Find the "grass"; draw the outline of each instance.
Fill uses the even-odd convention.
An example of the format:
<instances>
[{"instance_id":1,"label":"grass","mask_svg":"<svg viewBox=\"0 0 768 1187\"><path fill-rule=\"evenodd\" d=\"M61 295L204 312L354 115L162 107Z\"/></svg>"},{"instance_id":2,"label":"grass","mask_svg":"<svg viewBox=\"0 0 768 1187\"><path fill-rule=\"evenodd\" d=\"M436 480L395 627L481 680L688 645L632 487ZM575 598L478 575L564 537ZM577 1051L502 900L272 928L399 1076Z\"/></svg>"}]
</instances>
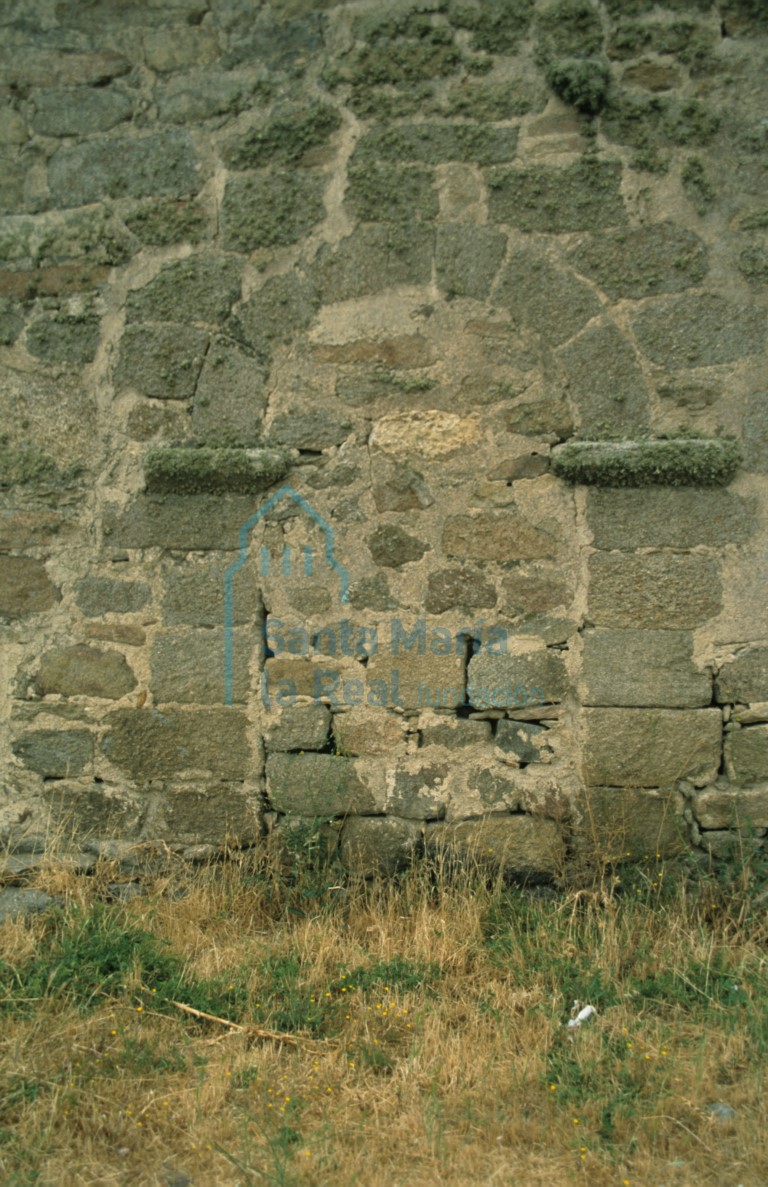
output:
<instances>
[{"instance_id":1,"label":"grass","mask_svg":"<svg viewBox=\"0 0 768 1187\"><path fill-rule=\"evenodd\" d=\"M645 863L613 869L595 883L548 892L493 885L475 875L422 868L380 884L340 880L336 871L283 872L252 856L194 871L180 865L146 877L146 895L119 902L106 901L119 871L105 863L88 878L54 866L39 873L37 883L65 898L62 911L0 925L0 1181L9 1184L128 1184L393 1184L523 1183L527 1185L764 1184L768 1179L763 1123L768 1026L765 878L749 865L728 879L669 865L651 854ZM575 1000L595 1006L597 1014L575 1031L566 1026ZM177 1002L233 1023L210 1021L180 1011ZM720 1119L710 1106L727 1104L734 1114Z\"/></svg>"}]
</instances>

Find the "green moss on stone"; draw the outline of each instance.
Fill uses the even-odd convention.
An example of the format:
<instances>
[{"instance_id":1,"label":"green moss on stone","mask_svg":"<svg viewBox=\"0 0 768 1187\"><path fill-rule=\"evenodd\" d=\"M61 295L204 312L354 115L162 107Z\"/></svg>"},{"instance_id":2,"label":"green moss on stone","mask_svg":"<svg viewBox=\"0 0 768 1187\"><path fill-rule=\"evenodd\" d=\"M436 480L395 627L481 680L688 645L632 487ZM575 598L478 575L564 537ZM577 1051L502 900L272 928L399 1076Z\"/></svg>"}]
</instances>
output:
<instances>
[{"instance_id":1,"label":"green moss on stone","mask_svg":"<svg viewBox=\"0 0 768 1187\"><path fill-rule=\"evenodd\" d=\"M566 232L576 230L591 230L598 227L623 225L627 220L620 191L621 163L584 156L577 164L561 168L538 167L521 169L499 166L488 170L489 211L492 221L508 224L525 231Z\"/></svg>"},{"instance_id":2,"label":"green moss on stone","mask_svg":"<svg viewBox=\"0 0 768 1187\"><path fill-rule=\"evenodd\" d=\"M761 285L768 284L768 251L764 246L754 245L744 249L740 254L738 264L739 270L750 283Z\"/></svg>"},{"instance_id":3,"label":"green moss on stone","mask_svg":"<svg viewBox=\"0 0 768 1187\"><path fill-rule=\"evenodd\" d=\"M605 62L596 58L578 59L557 59L548 70L548 80L554 91L566 102L585 114L595 115L604 107L607 98L610 82L610 70Z\"/></svg>"},{"instance_id":4,"label":"green moss on stone","mask_svg":"<svg viewBox=\"0 0 768 1187\"><path fill-rule=\"evenodd\" d=\"M368 135L358 144L359 160L367 153L376 158L388 161L419 161L429 165L453 161L472 161L484 165L496 164L511 160L515 155L518 134L516 128L475 127L463 124L439 124L422 123L405 126L379 128Z\"/></svg>"},{"instance_id":5,"label":"green moss on stone","mask_svg":"<svg viewBox=\"0 0 768 1187\"><path fill-rule=\"evenodd\" d=\"M256 168L273 164L282 165L299 163L308 151L326 143L329 138L340 126L341 118L337 110L326 104L316 102L305 105L287 105L278 109L264 126L253 129L231 146L226 155L227 163L234 169Z\"/></svg>"},{"instance_id":6,"label":"green moss on stone","mask_svg":"<svg viewBox=\"0 0 768 1187\"><path fill-rule=\"evenodd\" d=\"M284 246L301 240L325 214L323 199L324 182L321 177L305 172L274 171L269 173L239 174L229 178L225 191L222 212L223 239L225 248L238 251L248 251L262 247Z\"/></svg>"},{"instance_id":7,"label":"green moss on stone","mask_svg":"<svg viewBox=\"0 0 768 1187\"><path fill-rule=\"evenodd\" d=\"M146 487L149 492L192 495L228 492L247 494L265 489L284 476L288 468L287 456L282 450L271 448L252 449L220 448L159 447L148 452L145 458Z\"/></svg>"},{"instance_id":8,"label":"green moss on stone","mask_svg":"<svg viewBox=\"0 0 768 1187\"><path fill-rule=\"evenodd\" d=\"M366 153L362 158L353 159L348 172L349 182L346 199L354 214L363 221L378 222L406 222L430 220L436 217L439 208L431 170L417 165L407 167L371 160Z\"/></svg>"},{"instance_id":9,"label":"green moss on stone","mask_svg":"<svg viewBox=\"0 0 768 1187\"><path fill-rule=\"evenodd\" d=\"M697 158L691 158L683 167L681 178L684 192L693 204L700 215L704 215L711 207L716 197L716 192L708 177L704 166L701 160Z\"/></svg>"},{"instance_id":10,"label":"green moss on stone","mask_svg":"<svg viewBox=\"0 0 768 1187\"><path fill-rule=\"evenodd\" d=\"M768 229L768 207L760 207L745 212L739 216L737 223L739 229L744 231Z\"/></svg>"},{"instance_id":11,"label":"green moss on stone","mask_svg":"<svg viewBox=\"0 0 768 1187\"><path fill-rule=\"evenodd\" d=\"M449 13L451 24L457 28L470 30L472 34L472 47L478 51L497 54L512 54L516 53L529 28L534 8L534 0L483 0L481 5L475 6L459 3L453 5Z\"/></svg>"},{"instance_id":12,"label":"green moss on stone","mask_svg":"<svg viewBox=\"0 0 768 1187\"><path fill-rule=\"evenodd\" d=\"M741 461L741 452L737 442L730 440L690 438L681 437L672 439L629 441L571 441L552 450L552 473L568 482L611 487L640 487L653 485L706 487L724 485L731 481Z\"/></svg>"},{"instance_id":13,"label":"green moss on stone","mask_svg":"<svg viewBox=\"0 0 768 1187\"><path fill-rule=\"evenodd\" d=\"M10 445L6 439L0 437L0 488L18 485L48 484L56 481L61 477L53 459L34 444L18 446Z\"/></svg>"},{"instance_id":14,"label":"green moss on stone","mask_svg":"<svg viewBox=\"0 0 768 1187\"><path fill-rule=\"evenodd\" d=\"M154 203L144 206L125 218L126 226L145 244L156 246L166 246L183 242L196 243L205 237L207 216L202 206L193 201L171 201Z\"/></svg>"},{"instance_id":15,"label":"green moss on stone","mask_svg":"<svg viewBox=\"0 0 768 1187\"><path fill-rule=\"evenodd\" d=\"M459 89L449 92L443 101L441 110L447 115L486 121L505 120L543 109L546 99L545 88L515 80L508 83L470 83L464 80Z\"/></svg>"},{"instance_id":16,"label":"green moss on stone","mask_svg":"<svg viewBox=\"0 0 768 1187\"><path fill-rule=\"evenodd\" d=\"M597 56L602 50L603 32L598 9L588 0L560 0L537 17L536 30L538 38L537 55L541 61L548 62L557 57L572 57L587 58Z\"/></svg>"},{"instance_id":17,"label":"green moss on stone","mask_svg":"<svg viewBox=\"0 0 768 1187\"><path fill-rule=\"evenodd\" d=\"M649 149L664 145L684 146L689 145L702 146L710 143L721 125L721 116L702 102L692 99L681 102L656 96L648 97L620 93L610 99L602 116L601 127L608 139L631 145L639 149Z\"/></svg>"}]
</instances>

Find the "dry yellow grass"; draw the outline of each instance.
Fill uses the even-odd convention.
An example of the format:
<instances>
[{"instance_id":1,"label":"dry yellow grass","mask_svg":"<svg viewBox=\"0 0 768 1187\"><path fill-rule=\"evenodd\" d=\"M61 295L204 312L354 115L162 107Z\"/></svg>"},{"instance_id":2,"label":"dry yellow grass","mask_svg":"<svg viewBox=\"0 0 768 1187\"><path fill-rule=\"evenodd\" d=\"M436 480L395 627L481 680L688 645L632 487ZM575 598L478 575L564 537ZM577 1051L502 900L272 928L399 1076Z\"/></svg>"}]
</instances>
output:
<instances>
[{"instance_id":1,"label":"dry yellow grass","mask_svg":"<svg viewBox=\"0 0 768 1187\"><path fill-rule=\"evenodd\" d=\"M425 870L386 885L340 884L317 873L286 885L274 872L235 862L193 873L172 870L147 885L147 896L102 908L103 935L149 933L182 959L189 985L237 985L237 1029L188 1017L144 985L141 944L118 990L86 1000L71 991L38 989L24 1008L25 970L51 960L69 919L88 918L116 871L105 867L88 879L51 869L39 877L72 903L54 929L46 918L5 923L0 929L5 998L0 1047L0 1179L7 1184L103 1185L355 1184L359 1187L485 1184L561 1185L761 1185L768 1182L763 1126L768 1014L765 941L756 888L724 891L707 881L659 896L660 867L631 887L561 892L551 900L467 876L431 879ZM597 1005L598 1015L571 1033L566 1026L574 995ZM298 1045L259 1038L250 1025L289 1033ZM726 1104L734 1114L720 1120L709 1107Z\"/></svg>"}]
</instances>

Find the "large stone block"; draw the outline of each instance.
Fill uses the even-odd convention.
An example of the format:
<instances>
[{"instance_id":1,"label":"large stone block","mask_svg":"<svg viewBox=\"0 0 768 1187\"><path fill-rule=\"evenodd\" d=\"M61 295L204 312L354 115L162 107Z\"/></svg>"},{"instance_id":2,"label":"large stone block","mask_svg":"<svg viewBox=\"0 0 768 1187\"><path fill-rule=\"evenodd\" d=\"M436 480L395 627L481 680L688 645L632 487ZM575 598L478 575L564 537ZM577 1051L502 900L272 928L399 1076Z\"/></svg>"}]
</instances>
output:
<instances>
[{"instance_id":1,"label":"large stone block","mask_svg":"<svg viewBox=\"0 0 768 1187\"><path fill-rule=\"evenodd\" d=\"M170 630L158 632L153 639L150 660L150 687L156 704L172 702L208 705L225 703L226 695L225 663L226 659L225 635L223 626L218 630ZM247 699L250 683L250 661L254 645L259 641L259 634L237 628L232 634L232 647L233 657L231 694L234 702L241 703Z\"/></svg>"},{"instance_id":2,"label":"large stone block","mask_svg":"<svg viewBox=\"0 0 768 1187\"><path fill-rule=\"evenodd\" d=\"M590 327L559 351L559 356L567 374L569 396L577 408L582 432L599 435L641 432L648 427L648 394L635 352L629 341L613 324Z\"/></svg>"},{"instance_id":3,"label":"large stone block","mask_svg":"<svg viewBox=\"0 0 768 1187\"><path fill-rule=\"evenodd\" d=\"M256 292L237 309L237 322L244 340L253 348L260 359L265 360L270 357L274 344L289 342L297 332L309 328L316 314L320 302L313 284L294 270L285 275L272 277Z\"/></svg>"},{"instance_id":4,"label":"large stone block","mask_svg":"<svg viewBox=\"0 0 768 1187\"><path fill-rule=\"evenodd\" d=\"M601 549L664 548L692 548L698 545L720 548L727 544L744 542L755 531L755 509L753 502L728 491L691 488L645 488L639 489L589 489L587 501L587 519L595 547Z\"/></svg>"},{"instance_id":5,"label":"large stone block","mask_svg":"<svg viewBox=\"0 0 768 1187\"><path fill-rule=\"evenodd\" d=\"M538 527L513 506L503 513L490 512L471 515L450 516L446 519L442 539L442 546L446 555L464 560L474 560L504 562L557 556L559 541L548 528Z\"/></svg>"},{"instance_id":6,"label":"large stone block","mask_svg":"<svg viewBox=\"0 0 768 1187\"><path fill-rule=\"evenodd\" d=\"M512 653L497 655L480 652L469 660L467 676L468 697L472 705L478 709L523 707L560 701L568 689L568 676L562 659L558 653L544 648L520 654Z\"/></svg>"},{"instance_id":7,"label":"large stone block","mask_svg":"<svg viewBox=\"0 0 768 1187\"><path fill-rule=\"evenodd\" d=\"M3 556L0 565L0 616L12 619L24 618L51 609L61 598L60 592L47 575L44 561L34 558L22 556Z\"/></svg>"},{"instance_id":8,"label":"large stone block","mask_svg":"<svg viewBox=\"0 0 768 1187\"><path fill-rule=\"evenodd\" d=\"M51 89L42 91L35 99L35 112L31 121L33 129L41 135L54 137L86 135L90 133L106 131L130 117L133 109L133 101L129 95L106 87L83 87L72 90Z\"/></svg>"},{"instance_id":9,"label":"large stone block","mask_svg":"<svg viewBox=\"0 0 768 1187\"><path fill-rule=\"evenodd\" d=\"M331 719L330 711L326 706L319 704L299 704L282 709L277 719L266 728L264 738L267 749L272 752L305 751L320 751L328 741Z\"/></svg>"},{"instance_id":10,"label":"large stone block","mask_svg":"<svg viewBox=\"0 0 768 1187\"><path fill-rule=\"evenodd\" d=\"M87 577L79 581L76 588L76 600L79 607L87 617L98 617L108 613L128 614L137 612L146 606L151 599L151 589L145 582L120 580L104 577Z\"/></svg>"},{"instance_id":11,"label":"large stone block","mask_svg":"<svg viewBox=\"0 0 768 1187\"><path fill-rule=\"evenodd\" d=\"M142 138L101 138L77 145L62 146L56 150L49 163L49 185L52 202L57 206L72 207L98 202L106 198L160 196L182 197L196 193L202 184L190 135L185 131L170 131Z\"/></svg>"},{"instance_id":12,"label":"large stone block","mask_svg":"<svg viewBox=\"0 0 768 1187\"><path fill-rule=\"evenodd\" d=\"M739 827L743 829L768 827L768 783L750 789L707 787L693 795L691 802L694 815L700 827L704 829L723 829Z\"/></svg>"},{"instance_id":13,"label":"large stone block","mask_svg":"<svg viewBox=\"0 0 768 1187\"><path fill-rule=\"evenodd\" d=\"M492 222L507 224L523 231L563 232L624 225L627 219L620 192L622 167L617 161L584 160L574 165L558 168L541 166L523 169L500 166L488 169L489 212Z\"/></svg>"},{"instance_id":14,"label":"large stone block","mask_svg":"<svg viewBox=\"0 0 768 1187\"><path fill-rule=\"evenodd\" d=\"M641 788L668 787L685 778L699 785L711 782L719 770L722 745L722 716L718 709L678 710L658 709L590 708L582 711L582 768L585 783L592 786Z\"/></svg>"},{"instance_id":15,"label":"large stone block","mask_svg":"<svg viewBox=\"0 0 768 1187\"><path fill-rule=\"evenodd\" d=\"M717 561L708 556L665 551L645 554L619 553L594 553L589 559L588 617L591 622L601 626L633 629L694 629L716 615L722 607L721 583Z\"/></svg>"},{"instance_id":16,"label":"large stone block","mask_svg":"<svg viewBox=\"0 0 768 1187\"><path fill-rule=\"evenodd\" d=\"M227 181L222 206L222 227L223 245L227 250L250 251L259 248L285 246L303 239L317 222L323 219L325 212L323 201L323 178L310 173L281 171L274 171L231 175Z\"/></svg>"},{"instance_id":17,"label":"large stone block","mask_svg":"<svg viewBox=\"0 0 768 1187\"><path fill-rule=\"evenodd\" d=\"M241 845L254 841L261 833L261 823L258 793L250 792L240 784L224 782L206 782L202 784L176 785L166 788L161 807L161 812L165 826L163 837L168 843L205 844L223 845L227 843Z\"/></svg>"},{"instance_id":18,"label":"large stone block","mask_svg":"<svg viewBox=\"0 0 768 1187\"><path fill-rule=\"evenodd\" d=\"M725 764L727 775L735 784L752 784L761 782L768 777L768 725L759 724L729 731L726 735L725 746Z\"/></svg>"},{"instance_id":19,"label":"large stone block","mask_svg":"<svg viewBox=\"0 0 768 1187\"><path fill-rule=\"evenodd\" d=\"M93 782L81 783L57 780L45 786L43 798L54 826L60 828L68 837L72 832L81 843L89 839L118 838L122 840L130 840L136 837L142 825L146 812L146 805L140 798L108 784Z\"/></svg>"},{"instance_id":20,"label":"large stone block","mask_svg":"<svg viewBox=\"0 0 768 1187\"><path fill-rule=\"evenodd\" d=\"M358 151L386 161L420 161L431 165L459 161L471 161L483 165L499 164L512 160L515 156L518 134L516 128L442 123L438 124L421 123L375 128L358 142Z\"/></svg>"},{"instance_id":21,"label":"large stone block","mask_svg":"<svg viewBox=\"0 0 768 1187\"><path fill-rule=\"evenodd\" d=\"M121 343L119 360L115 372L115 382L118 389L132 388L147 396L162 399L187 399L193 395L207 349L209 340L207 333L189 326L159 324L155 325L130 325L126 327Z\"/></svg>"},{"instance_id":22,"label":"large stone block","mask_svg":"<svg viewBox=\"0 0 768 1187\"><path fill-rule=\"evenodd\" d=\"M491 743L491 721L460 718L453 716L440 716L436 715L420 723L421 746L426 748L435 744L451 750L457 750Z\"/></svg>"},{"instance_id":23,"label":"large stone block","mask_svg":"<svg viewBox=\"0 0 768 1187\"><path fill-rule=\"evenodd\" d=\"M510 310L516 322L533 329L548 344L557 346L575 335L593 317L601 312L602 306L590 287L570 273L558 270L549 263L543 252L529 249L522 249L515 252L505 267L494 290L494 303ZM599 367L592 370L592 379L599 377Z\"/></svg>"},{"instance_id":24,"label":"large stone block","mask_svg":"<svg viewBox=\"0 0 768 1187\"><path fill-rule=\"evenodd\" d=\"M229 256L197 255L167 264L144 288L131 290L127 297L126 314L128 322L180 322L186 324L193 322L217 323L227 319L233 304L240 298L242 266L241 262Z\"/></svg>"},{"instance_id":25,"label":"large stone block","mask_svg":"<svg viewBox=\"0 0 768 1187\"><path fill-rule=\"evenodd\" d=\"M408 867L419 854L422 847L421 829L414 822L391 817L381 818L350 818L345 824L341 835L340 854L343 864L350 870L364 876L389 875Z\"/></svg>"},{"instance_id":26,"label":"large stone block","mask_svg":"<svg viewBox=\"0 0 768 1187\"><path fill-rule=\"evenodd\" d=\"M217 556L169 560L164 570L164 592L162 606L163 623L168 626L222 627L225 622L225 581L228 570L236 558L225 554L224 558ZM254 629L261 629L263 610L255 559L251 559L233 575L232 621L234 626L249 625Z\"/></svg>"},{"instance_id":27,"label":"large stone block","mask_svg":"<svg viewBox=\"0 0 768 1187\"><path fill-rule=\"evenodd\" d=\"M354 761L345 757L323 754L276 754L268 755L266 767L267 777L267 794L272 808L279 812L326 819L351 814L373 814L383 812L383 804L377 802L377 797L361 779Z\"/></svg>"},{"instance_id":28,"label":"large stone block","mask_svg":"<svg viewBox=\"0 0 768 1187\"><path fill-rule=\"evenodd\" d=\"M66 316L59 313L36 318L28 328L26 342L29 353L46 362L81 365L92 361L98 347L100 330L99 317L87 316Z\"/></svg>"},{"instance_id":29,"label":"large stone block","mask_svg":"<svg viewBox=\"0 0 768 1187\"><path fill-rule=\"evenodd\" d=\"M494 278L503 260L507 245L506 236L494 228L461 223L442 224L437 228L436 262L438 284L449 299L453 297L469 297L480 301L487 298Z\"/></svg>"},{"instance_id":30,"label":"large stone block","mask_svg":"<svg viewBox=\"0 0 768 1187\"><path fill-rule=\"evenodd\" d=\"M707 251L702 240L694 233L670 223L659 223L645 226L609 231L587 238L568 255L578 272L591 277L611 299L638 298L661 292L676 292L699 283L708 271Z\"/></svg>"},{"instance_id":31,"label":"large stone block","mask_svg":"<svg viewBox=\"0 0 768 1187\"><path fill-rule=\"evenodd\" d=\"M388 814L399 817L426 820L444 818L448 799L448 781L449 767L444 764L426 763L421 759L410 759L403 765L398 766L392 774L387 791L386 809Z\"/></svg>"},{"instance_id":32,"label":"large stone block","mask_svg":"<svg viewBox=\"0 0 768 1187\"><path fill-rule=\"evenodd\" d=\"M106 731L102 741L102 753L111 762L137 777L154 779L189 771L208 772L220 780L243 779L259 775L260 761L252 757L248 741L248 723L244 713L235 709L166 710L162 712L154 708L117 709L105 718Z\"/></svg>"},{"instance_id":33,"label":"large stone block","mask_svg":"<svg viewBox=\"0 0 768 1187\"><path fill-rule=\"evenodd\" d=\"M136 677L122 654L115 651L106 651L84 644L47 651L42 657L35 681L35 690L39 695L58 694L65 696L82 696L112 699L117 699L136 688Z\"/></svg>"},{"instance_id":34,"label":"large stone block","mask_svg":"<svg viewBox=\"0 0 768 1187\"><path fill-rule=\"evenodd\" d=\"M574 852L586 862L621 861L637 861L644 858L671 857L686 849L686 833L683 815L684 800L679 793L639 789L627 787L592 787L583 792L577 803L581 819L574 833Z\"/></svg>"},{"instance_id":35,"label":"large stone block","mask_svg":"<svg viewBox=\"0 0 768 1187\"><path fill-rule=\"evenodd\" d=\"M503 600L502 611L505 615L514 618L524 614L545 613L570 604L573 599L575 589L561 569L548 568L544 566L519 566L502 579Z\"/></svg>"},{"instance_id":36,"label":"large stone block","mask_svg":"<svg viewBox=\"0 0 768 1187\"><path fill-rule=\"evenodd\" d=\"M716 698L719 703L750 703L768 701L768 647L753 647L741 652L736 658L722 665L716 678L715 685Z\"/></svg>"},{"instance_id":37,"label":"large stone block","mask_svg":"<svg viewBox=\"0 0 768 1187\"><path fill-rule=\"evenodd\" d=\"M142 548L157 547L182 551L234 551L239 549L239 534L241 526L254 514L253 496L224 495L197 495L193 498L182 495L137 495L123 511L107 506L104 515L104 532L109 548Z\"/></svg>"},{"instance_id":38,"label":"large stone block","mask_svg":"<svg viewBox=\"0 0 768 1187\"><path fill-rule=\"evenodd\" d=\"M334 714L333 721L333 735L339 752L346 755L378 755L391 757L405 752L406 735L402 718L379 709L367 707L352 708L345 712Z\"/></svg>"},{"instance_id":39,"label":"large stone block","mask_svg":"<svg viewBox=\"0 0 768 1187\"><path fill-rule=\"evenodd\" d=\"M396 165L363 158L358 160L353 157L348 170L349 182L345 198L351 213L362 222L384 222L407 223L418 221L432 222L438 212L438 198L434 187L432 170L420 165Z\"/></svg>"},{"instance_id":40,"label":"large stone block","mask_svg":"<svg viewBox=\"0 0 768 1187\"><path fill-rule=\"evenodd\" d=\"M266 374L253 352L222 335L217 335L213 339L196 386L192 411L192 429L196 438L204 444L220 446L254 446L263 439L263 417L267 404L267 395L265 387Z\"/></svg>"},{"instance_id":41,"label":"large stone block","mask_svg":"<svg viewBox=\"0 0 768 1187\"><path fill-rule=\"evenodd\" d=\"M359 226L334 249L329 245L323 245L314 261L311 274L324 305L357 298L399 285L423 285L431 282L435 232L431 227L415 222L409 225L373 224Z\"/></svg>"},{"instance_id":42,"label":"large stone block","mask_svg":"<svg viewBox=\"0 0 768 1187\"><path fill-rule=\"evenodd\" d=\"M709 674L698 670L692 661L693 641L690 633L681 631L608 630L599 629L584 631L583 670L581 684L581 699L583 704L591 706L619 706L683 708L705 707L711 703L711 678Z\"/></svg>"},{"instance_id":43,"label":"large stone block","mask_svg":"<svg viewBox=\"0 0 768 1187\"><path fill-rule=\"evenodd\" d=\"M508 877L532 881L548 880L562 870L565 857L565 847L560 828L554 821L538 817L517 814L493 816L454 823L439 823L429 826L425 838L429 851L485 868L499 869Z\"/></svg>"},{"instance_id":44,"label":"large stone block","mask_svg":"<svg viewBox=\"0 0 768 1187\"><path fill-rule=\"evenodd\" d=\"M644 304L633 316L632 325L639 347L653 362L672 368L686 368L728 363L749 355L762 353L766 345L766 322L762 309L752 306L738 306L718 295L706 295L662 298L655 302Z\"/></svg>"},{"instance_id":45,"label":"large stone block","mask_svg":"<svg viewBox=\"0 0 768 1187\"><path fill-rule=\"evenodd\" d=\"M497 595L494 586L485 580L479 572L471 572L464 569L448 569L430 573L425 608L428 614L441 614L450 609L462 609L490 608L496 605Z\"/></svg>"},{"instance_id":46,"label":"large stone block","mask_svg":"<svg viewBox=\"0 0 768 1187\"><path fill-rule=\"evenodd\" d=\"M12 746L13 752L27 768L46 778L65 778L80 775L91 765L93 757L93 737L89 731L83 729L32 730L17 738Z\"/></svg>"},{"instance_id":47,"label":"large stone block","mask_svg":"<svg viewBox=\"0 0 768 1187\"><path fill-rule=\"evenodd\" d=\"M417 646L410 650L389 644L371 658L365 670L366 700L369 705L397 707L406 709L427 708L453 708L465 702L463 653L435 654L426 649L420 651Z\"/></svg>"}]
</instances>

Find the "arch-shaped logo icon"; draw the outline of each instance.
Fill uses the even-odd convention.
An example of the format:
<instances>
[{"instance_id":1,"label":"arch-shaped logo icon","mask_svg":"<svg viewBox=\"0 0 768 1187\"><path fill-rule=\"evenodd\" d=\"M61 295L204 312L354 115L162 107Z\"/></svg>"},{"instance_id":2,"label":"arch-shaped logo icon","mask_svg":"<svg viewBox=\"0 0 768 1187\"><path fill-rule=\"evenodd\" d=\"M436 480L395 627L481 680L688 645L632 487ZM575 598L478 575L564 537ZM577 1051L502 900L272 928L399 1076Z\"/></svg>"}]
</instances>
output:
<instances>
[{"instance_id":1,"label":"arch-shaped logo icon","mask_svg":"<svg viewBox=\"0 0 768 1187\"><path fill-rule=\"evenodd\" d=\"M240 527L238 559L226 570L224 581L225 591L225 657L224 661L225 705L231 705L233 701L234 646L234 581L239 570L246 564L250 532L283 498L289 498L319 526L325 537L324 561L338 575L340 589L339 598L341 605L347 605L349 596L349 583L347 569L335 558L335 538L333 529L323 516L290 486L283 485ZM313 550L305 545L301 554L301 568L305 576L312 576L314 561ZM285 546L281 560L281 574L289 577L292 571L293 559L290 548ZM271 559L267 547L262 547L260 555L260 572L263 577L269 575Z\"/></svg>"}]
</instances>

